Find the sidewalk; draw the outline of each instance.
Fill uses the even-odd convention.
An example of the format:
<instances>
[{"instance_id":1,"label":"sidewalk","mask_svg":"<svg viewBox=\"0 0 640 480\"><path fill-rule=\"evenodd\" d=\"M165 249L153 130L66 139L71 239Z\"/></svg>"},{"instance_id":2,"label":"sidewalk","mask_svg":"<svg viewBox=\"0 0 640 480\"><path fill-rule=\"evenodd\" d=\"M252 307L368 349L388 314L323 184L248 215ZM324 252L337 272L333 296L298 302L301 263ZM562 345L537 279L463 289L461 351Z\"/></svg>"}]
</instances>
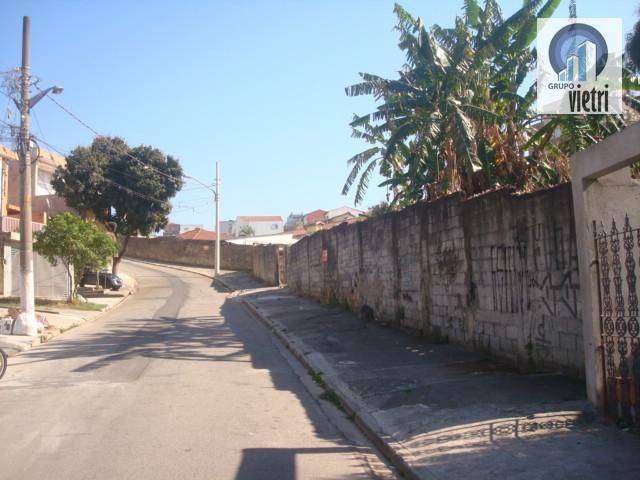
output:
<instances>
[{"instance_id":1,"label":"sidewalk","mask_svg":"<svg viewBox=\"0 0 640 480\"><path fill-rule=\"evenodd\" d=\"M130 295L135 292L136 286L135 278L121 272L124 283L123 288L116 292L105 291L104 296L89 298L90 302L106 305L103 309L98 311L92 311L43 306L36 306L36 312L44 315L50 325L36 337L21 335L0 335L0 346L11 356L31 348L36 345L46 342L59 335L84 323L95 320L124 301ZM0 307L0 317L6 316L9 309L4 307Z\"/></svg>"},{"instance_id":2,"label":"sidewalk","mask_svg":"<svg viewBox=\"0 0 640 480\"><path fill-rule=\"evenodd\" d=\"M218 280L234 292L231 297L241 301L279 337L327 389L327 398L340 401L347 412L408 478L439 479L635 479L640 478L640 437L623 431L595 415L585 398L583 383L558 374L522 375L482 355L448 344L434 344L393 329L361 321L352 313L293 295L285 289L266 288L247 275L233 272L222 275Z\"/></svg>"}]
</instances>

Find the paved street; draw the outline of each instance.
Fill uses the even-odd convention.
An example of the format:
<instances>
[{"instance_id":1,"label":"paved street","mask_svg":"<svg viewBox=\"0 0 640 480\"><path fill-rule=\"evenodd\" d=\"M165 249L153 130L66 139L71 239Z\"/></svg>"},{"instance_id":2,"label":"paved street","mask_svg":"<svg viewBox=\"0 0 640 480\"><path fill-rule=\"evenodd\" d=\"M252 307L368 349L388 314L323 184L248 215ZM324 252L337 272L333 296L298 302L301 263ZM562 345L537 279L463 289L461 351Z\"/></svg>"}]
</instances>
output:
<instances>
[{"instance_id":1,"label":"paved street","mask_svg":"<svg viewBox=\"0 0 640 480\"><path fill-rule=\"evenodd\" d=\"M364 456L337 429L306 388L267 330L224 293L216 291L206 277L162 267L128 263L124 270L135 275L139 282L139 292L119 307L94 322L81 326L43 345L11 359L7 374L0 384L0 479L7 479L291 479L358 479L371 477L370 467Z\"/></svg>"}]
</instances>

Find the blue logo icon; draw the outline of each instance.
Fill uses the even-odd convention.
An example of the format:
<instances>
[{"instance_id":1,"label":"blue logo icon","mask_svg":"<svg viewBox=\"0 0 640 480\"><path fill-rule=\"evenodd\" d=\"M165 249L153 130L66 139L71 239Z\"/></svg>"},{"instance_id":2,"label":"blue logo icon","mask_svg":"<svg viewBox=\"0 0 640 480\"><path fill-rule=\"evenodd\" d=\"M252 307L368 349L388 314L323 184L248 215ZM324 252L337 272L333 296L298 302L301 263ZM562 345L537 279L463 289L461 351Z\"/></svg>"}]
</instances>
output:
<instances>
[{"instance_id":1,"label":"blue logo icon","mask_svg":"<svg viewBox=\"0 0 640 480\"><path fill-rule=\"evenodd\" d=\"M582 23L573 23L562 28L553 37L549 45L549 59L552 67L557 74L559 82L593 82L604 69L608 58L608 48L605 40L601 33L592 26Z\"/></svg>"}]
</instances>

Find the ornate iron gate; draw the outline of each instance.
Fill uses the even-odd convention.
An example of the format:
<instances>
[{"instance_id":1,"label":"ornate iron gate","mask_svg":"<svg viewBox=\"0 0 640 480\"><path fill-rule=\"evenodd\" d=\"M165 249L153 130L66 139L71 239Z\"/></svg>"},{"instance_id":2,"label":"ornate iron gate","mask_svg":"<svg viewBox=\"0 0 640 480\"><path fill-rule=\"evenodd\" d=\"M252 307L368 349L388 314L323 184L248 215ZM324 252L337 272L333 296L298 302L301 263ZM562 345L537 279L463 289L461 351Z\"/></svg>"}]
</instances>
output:
<instances>
[{"instance_id":1,"label":"ornate iron gate","mask_svg":"<svg viewBox=\"0 0 640 480\"><path fill-rule=\"evenodd\" d=\"M640 423L638 416L638 399L640 395L640 321L638 301L639 296L636 267L640 270L640 228L632 226L627 215L621 232L613 220L609 231L605 230L604 225L598 230L594 221L594 232L599 282L600 327L606 407L609 413L624 422L636 425Z\"/></svg>"}]
</instances>

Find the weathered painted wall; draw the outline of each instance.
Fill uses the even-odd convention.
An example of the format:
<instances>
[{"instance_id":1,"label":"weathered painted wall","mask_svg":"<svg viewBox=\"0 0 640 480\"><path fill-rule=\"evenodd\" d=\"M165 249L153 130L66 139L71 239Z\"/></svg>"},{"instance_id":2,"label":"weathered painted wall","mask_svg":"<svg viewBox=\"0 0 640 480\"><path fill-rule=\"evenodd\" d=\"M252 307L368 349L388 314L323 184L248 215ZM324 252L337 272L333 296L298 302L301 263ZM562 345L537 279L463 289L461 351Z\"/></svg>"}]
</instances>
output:
<instances>
[{"instance_id":1,"label":"weathered painted wall","mask_svg":"<svg viewBox=\"0 0 640 480\"><path fill-rule=\"evenodd\" d=\"M35 294L36 298L59 300L67 300L71 291L73 280L61 262L56 265L50 263L46 259L34 251L34 272ZM20 293L20 240L11 239L11 234L3 233L0 237L0 254L2 258L2 268L0 268L0 295L5 296L18 297Z\"/></svg>"},{"instance_id":2,"label":"weathered painted wall","mask_svg":"<svg viewBox=\"0 0 640 480\"><path fill-rule=\"evenodd\" d=\"M280 247L276 245L253 245L252 266L252 274L269 285L279 285L280 283L278 269L278 250Z\"/></svg>"},{"instance_id":3,"label":"weathered painted wall","mask_svg":"<svg viewBox=\"0 0 640 480\"><path fill-rule=\"evenodd\" d=\"M147 238L133 237L127 247L126 256L131 258L213 268L215 264L215 242L202 240L187 240L176 237L165 237ZM285 260L287 247L282 245L261 245L249 246L234 244L222 241L221 246L221 268L227 270L240 270L249 271L256 277L269 285L278 285L285 282L284 275L285 267L279 269L279 262ZM280 260L278 253L279 249L284 250Z\"/></svg>"},{"instance_id":4,"label":"weathered painted wall","mask_svg":"<svg viewBox=\"0 0 640 480\"><path fill-rule=\"evenodd\" d=\"M130 239L126 252L127 257L196 266L215 267L215 242L204 240L187 240L176 237L163 237L149 238L135 237ZM250 271L252 267L252 247L232 244L221 241L221 269L240 270Z\"/></svg>"},{"instance_id":5,"label":"weathered painted wall","mask_svg":"<svg viewBox=\"0 0 640 480\"><path fill-rule=\"evenodd\" d=\"M434 202L418 204L399 212L352 225L345 225L304 238L290 248L286 282L294 291L327 302L338 302L368 317L438 339L453 341L509 359L522 368L558 368L580 376L584 370L576 247L570 187L564 185L527 195L513 195L503 190L467 200L455 195Z\"/></svg>"}]
</instances>

